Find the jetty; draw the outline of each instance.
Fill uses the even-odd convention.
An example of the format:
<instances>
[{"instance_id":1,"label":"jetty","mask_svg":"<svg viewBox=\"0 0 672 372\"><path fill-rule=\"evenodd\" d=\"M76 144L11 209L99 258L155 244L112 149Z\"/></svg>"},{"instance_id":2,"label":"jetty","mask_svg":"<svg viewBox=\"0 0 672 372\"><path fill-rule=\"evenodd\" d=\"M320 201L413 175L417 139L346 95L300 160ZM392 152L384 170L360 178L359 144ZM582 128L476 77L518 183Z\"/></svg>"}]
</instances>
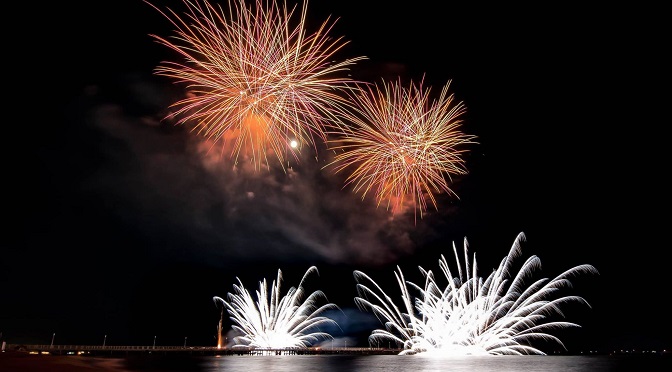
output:
<instances>
[{"instance_id":1,"label":"jetty","mask_svg":"<svg viewBox=\"0 0 672 372\"><path fill-rule=\"evenodd\" d=\"M395 348L363 347L312 347L264 348L258 348L243 346L228 347L206 346L122 346L108 345L104 346L98 345L41 345L5 344L5 351L20 351L35 354L62 355L119 356L143 355L141 354L212 356L236 355L240 356L249 355L330 355L338 354L349 355L395 355L400 353L403 349Z\"/></svg>"}]
</instances>

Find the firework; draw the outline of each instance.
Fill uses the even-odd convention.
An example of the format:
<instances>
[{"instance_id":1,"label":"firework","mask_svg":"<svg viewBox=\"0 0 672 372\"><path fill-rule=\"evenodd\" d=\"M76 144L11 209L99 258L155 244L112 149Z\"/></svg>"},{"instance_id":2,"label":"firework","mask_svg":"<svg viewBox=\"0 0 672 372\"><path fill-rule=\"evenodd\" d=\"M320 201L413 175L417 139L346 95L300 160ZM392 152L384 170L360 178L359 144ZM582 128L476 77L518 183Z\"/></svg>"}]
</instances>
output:
<instances>
[{"instance_id":1,"label":"firework","mask_svg":"<svg viewBox=\"0 0 672 372\"><path fill-rule=\"evenodd\" d=\"M428 201L438 210L435 194L444 193L457 196L449 185L452 175L467 174L465 162L462 156L466 151L463 146L474 143L475 136L464 134L459 130L462 122L461 117L467 110L463 102L454 102L454 95L448 93L450 81L443 87L437 100L430 100L430 89L424 89L422 81L417 84L411 82L407 88L403 87L399 80L395 82L368 85L350 93L354 109L343 112L343 120L353 125L341 127L341 133L328 143L335 152L334 160L328 166L334 166L335 172L340 172L347 168L352 169L346 180L346 185L352 185L356 194L361 192L363 200L368 192L374 192L377 205L385 204L392 212L402 211L406 200L412 204L417 216L418 210L421 217L427 210Z\"/></svg>"},{"instance_id":2,"label":"firework","mask_svg":"<svg viewBox=\"0 0 672 372\"><path fill-rule=\"evenodd\" d=\"M521 232L516 239L509 253L491 275L484 279L477 276L477 266L475 256L470 267L466 238L464 242L464 271L454 244L453 249L457 266L457 276L453 275L444 256L438 261L448 283L443 290L438 285L432 272L419 268L426 279L424 288L406 280L398 266L395 276L402 293L404 311L400 310L391 299L370 277L359 271L355 271L359 296L355 300L360 308L373 311L386 328L373 331L370 337L370 342L392 341L403 345L403 354L457 355L546 354L531 345L534 340L546 340L555 342L564 347L560 339L547 332L553 329L579 327L575 323L552 319L553 315L563 316L559 306L568 302L578 302L590 306L583 298L576 296L558 296L554 300L550 297L563 288L572 287L568 277L582 273L598 273L592 265L580 265L570 269L551 280L546 278L535 281L527 287L525 281L540 264L539 257L533 256L527 259L515 277L511 278L514 259L520 255L520 243L525 237ZM411 291L418 291L418 298L412 296ZM371 287L361 284L360 281L369 282Z\"/></svg>"},{"instance_id":3,"label":"firework","mask_svg":"<svg viewBox=\"0 0 672 372\"><path fill-rule=\"evenodd\" d=\"M319 330L319 327L327 325L337 325L334 320L320 315L325 311L339 308L334 304L328 303L318 307L318 300L327 298L322 291L315 291L304 300L304 292L303 284L310 273L317 273L317 268L313 266L308 269L297 288L291 287L285 296L280 297L280 286L283 275L279 269L277 278L272 284L269 292L266 278L259 282L259 288L255 296L246 290L238 278L238 285L234 285L234 293L229 293L226 300L220 297L214 297L215 302L221 302L227 310L233 323L233 328L241 335L234 338L235 346L241 346L263 348L307 347L320 340L333 338L330 334Z\"/></svg>"},{"instance_id":4,"label":"firework","mask_svg":"<svg viewBox=\"0 0 672 372\"><path fill-rule=\"evenodd\" d=\"M337 52L348 43L341 37L333 38L329 35L335 23L328 18L312 35L306 33L307 1L303 5L296 21L296 5L289 10L285 2L266 0L255 0L253 6L247 6L245 0L229 0L227 11L204 0L183 0L188 10L181 16L169 9L166 13L152 5L177 28L172 38L150 35L160 43L177 52L180 61L164 61L154 71L159 75L165 76L186 87L189 95L171 105L175 110L167 116L181 124L192 124L195 131L216 143L222 144L237 164L241 157L250 160L258 170L262 165L269 165L269 157L274 156L283 167L290 153L298 160L297 154L305 144L309 144L316 148L318 141L326 141L326 129L334 118L334 107L346 102L339 92L347 89L351 80L343 74L351 65L367 57L358 57L334 62Z\"/></svg>"}]
</instances>

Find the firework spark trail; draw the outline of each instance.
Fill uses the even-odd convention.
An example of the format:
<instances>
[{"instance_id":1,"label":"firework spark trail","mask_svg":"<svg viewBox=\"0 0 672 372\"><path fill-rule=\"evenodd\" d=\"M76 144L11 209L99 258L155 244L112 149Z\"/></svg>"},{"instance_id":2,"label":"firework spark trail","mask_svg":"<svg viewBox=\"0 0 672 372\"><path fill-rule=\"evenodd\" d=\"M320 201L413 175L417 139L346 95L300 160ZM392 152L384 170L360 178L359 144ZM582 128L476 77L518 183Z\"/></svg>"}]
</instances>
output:
<instances>
[{"instance_id":1,"label":"firework spark trail","mask_svg":"<svg viewBox=\"0 0 672 372\"><path fill-rule=\"evenodd\" d=\"M565 317L559 306L569 302L577 302L590 306L582 297L569 295L551 299L560 289L572 287L568 277L584 273L598 273L594 267L586 264L573 267L551 280L547 278L539 279L526 287L525 281L540 264L539 257L533 256L527 259L515 276L511 277L514 261L520 254L520 244L524 239L524 234L520 232L509 252L494 272L485 279L478 276L475 256L470 268L466 237L464 243L464 272L454 243L453 250L458 270L457 276L453 275L443 254L438 264L449 284L443 289L437 284L433 272L419 268L425 278L424 288L405 280L399 266L395 273L402 295L405 312L399 309L385 292L368 276L362 272L354 271L359 296L354 300L361 309L372 311L386 328L374 330L369 338L372 343L390 340L403 345L402 354L455 355L546 354L531 344L537 340L553 341L565 348L560 339L547 332L552 330L580 326L571 322L554 320L551 316ZM411 296L411 290L419 293L418 297ZM360 283L367 282L369 286Z\"/></svg>"},{"instance_id":2,"label":"firework spark trail","mask_svg":"<svg viewBox=\"0 0 672 372\"><path fill-rule=\"evenodd\" d=\"M245 0L229 0L227 12L205 0L182 0L189 10L181 16L169 8L166 13L146 1L172 23L177 34L171 38L150 35L163 45L177 52L183 62L163 61L156 69L157 74L170 78L186 87L188 95L171 106L177 109L166 118L176 118L178 124L194 124L193 130L216 143L222 143L237 164L241 156L254 163L256 169L269 164L269 155L275 155L283 168L290 152L298 161L298 151L308 143L317 151L318 140L326 142L326 130L336 118L336 108L348 102L340 92L349 90L353 81L344 74L353 64L367 57L357 57L334 62L336 55L347 43L342 37L334 38L329 35L335 23L328 18L313 34L306 34L307 1L303 3L297 22L293 27L296 4L289 10L286 4L269 0L255 0L253 6L248 7ZM288 144L296 141L296 149Z\"/></svg>"},{"instance_id":3,"label":"firework spark trail","mask_svg":"<svg viewBox=\"0 0 672 372\"><path fill-rule=\"evenodd\" d=\"M353 123L350 127L344 126L329 143L336 152L334 159L328 166L334 166L335 172L340 172L348 168L353 168L346 180L346 185L353 185L355 193L361 192L363 198L372 190L379 206L384 203L394 213L402 211L406 198L410 198L417 217L418 210L421 217L427 211L428 201L438 210L435 193L446 193L457 196L448 183L447 178L452 181L451 175L468 173L462 156L467 150L462 146L474 143L475 136L465 134L459 130L462 122L461 117L467 110L462 102L454 103L454 95L448 93L450 82L444 86L437 100L430 100L430 89L424 89L422 81L417 84L411 82L407 88L401 86L401 81L366 86L360 85L360 90L348 92L355 108L343 112L343 121Z\"/></svg>"},{"instance_id":4,"label":"firework spark trail","mask_svg":"<svg viewBox=\"0 0 672 372\"><path fill-rule=\"evenodd\" d=\"M317 273L317 268L312 266L305 273L298 287L291 287L285 296L280 296L280 287L282 279L282 272L278 270L277 279L272 283L270 293L266 279L259 282L259 288L254 296L248 291L238 279L238 285L234 285L234 293L229 293L226 300L215 295L214 300L223 304L234 323L233 328L242 335L233 338L237 346L246 346L262 348L308 347L320 340L333 338L330 334L319 330L321 326L330 325L339 326L334 320L320 315L324 312L331 309L340 309L334 304L330 303L317 307L317 301L327 298L322 291L315 291L304 300L305 291L303 284L310 273Z\"/></svg>"}]
</instances>

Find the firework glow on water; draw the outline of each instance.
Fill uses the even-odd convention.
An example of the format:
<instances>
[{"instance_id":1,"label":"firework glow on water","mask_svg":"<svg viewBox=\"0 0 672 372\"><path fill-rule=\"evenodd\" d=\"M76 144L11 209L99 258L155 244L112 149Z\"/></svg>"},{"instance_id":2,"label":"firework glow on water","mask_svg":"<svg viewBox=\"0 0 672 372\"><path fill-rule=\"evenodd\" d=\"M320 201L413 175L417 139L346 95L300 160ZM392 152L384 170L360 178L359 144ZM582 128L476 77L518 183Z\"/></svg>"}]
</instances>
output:
<instances>
[{"instance_id":1,"label":"firework glow on water","mask_svg":"<svg viewBox=\"0 0 672 372\"><path fill-rule=\"evenodd\" d=\"M309 275L318 272L316 267L312 266L305 273L298 287L291 287L285 295L281 296L280 288L283 274L278 270L277 279L271 283L270 292L266 278L259 282L259 288L254 295L248 291L238 278L238 285L234 285L234 293L228 293L226 299L216 296L212 299L217 303L221 303L226 309L233 324L232 328L241 335L234 337L235 347L250 347L276 349L281 348L298 347L302 348L310 346L320 341L333 338L329 333L320 331L320 326L339 326L334 320L321 315L328 310L339 309L337 305L329 303L317 306L321 300L326 300L326 295L321 291L315 291L304 299L305 291L303 284Z\"/></svg>"},{"instance_id":2,"label":"firework glow on water","mask_svg":"<svg viewBox=\"0 0 672 372\"><path fill-rule=\"evenodd\" d=\"M298 161L298 154L307 144L317 150L317 144L326 142L326 131L335 117L336 107L348 103L340 91L348 90L352 79L346 76L350 66L367 57L357 57L338 61L337 54L348 43L343 38L330 36L335 23L327 18L313 34L306 31L307 1L303 3L297 18L297 6L288 9L286 2L267 0L256 0L249 7L244 0L229 0L227 9L206 0L184 0L187 10L181 15L169 9L165 12L150 4L173 24L176 34L169 38L151 35L156 41L176 52L180 60L162 62L156 69L156 74L165 76L186 87L188 94L173 104L174 110L166 119L176 119L178 124L192 125L196 132L222 147L221 151L228 152L236 164L243 159L254 164L256 170L270 165L270 158L276 158L283 169L291 156Z\"/></svg>"},{"instance_id":3,"label":"firework glow on water","mask_svg":"<svg viewBox=\"0 0 672 372\"><path fill-rule=\"evenodd\" d=\"M462 133L460 129L462 123L461 116L467 111L464 103L455 101L454 94L449 94L450 81L444 86L437 100L430 99L431 89L423 87L423 82L416 83L412 82L406 87L399 81L370 85L350 93L354 108L343 112L344 121L353 125L343 127L329 143L335 152L334 160L327 166L333 166L336 173L350 169L345 186L352 185L355 193L361 193L363 198L370 192L374 193L378 206L384 205L394 213L403 211L405 203L410 203L421 218L427 210L429 204L438 209L435 193L445 193L456 196L449 183L453 175L462 175L468 173L463 155L467 150L466 145L474 144L475 136Z\"/></svg>"},{"instance_id":4,"label":"firework glow on water","mask_svg":"<svg viewBox=\"0 0 672 372\"><path fill-rule=\"evenodd\" d=\"M572 295L551 297L562 289L571 288L570 277L583 273L598 274L593 266L585 264L573 267L551 280L547 278L539 279L527 286L526 282L541 265L538 257L532 256L526 260L518 272L512 277L514 260L521 254L520 244L526 238L521 232L517 237L508 254L487 278L478 277L475 254L470 265L466 237L464 242L463 263L453 242L453 251L457 268L457 276L451 270L445 257L441 255L439 265L448 283L444 289L438 284L433 272L419 268L425 279L424 288L406 280L398 266L395 276L401 291L403 306L401 310L374 280L359 270L354 272L359 296L354 300L360 308L374 313L386 328L373 331L369 338L371 344L394 342L403 346L402 354L411 354L445 356L456 355L518 355L535 354L546 355L543 351L531 345L537 340L550 341L565 347L559 338L549 333L553 330L580 326L574 323L562 320L555 320L554 315L564 319L560 306L569 302L576 302L590 306L582 297Z\"/></svg>"}]
</instances>

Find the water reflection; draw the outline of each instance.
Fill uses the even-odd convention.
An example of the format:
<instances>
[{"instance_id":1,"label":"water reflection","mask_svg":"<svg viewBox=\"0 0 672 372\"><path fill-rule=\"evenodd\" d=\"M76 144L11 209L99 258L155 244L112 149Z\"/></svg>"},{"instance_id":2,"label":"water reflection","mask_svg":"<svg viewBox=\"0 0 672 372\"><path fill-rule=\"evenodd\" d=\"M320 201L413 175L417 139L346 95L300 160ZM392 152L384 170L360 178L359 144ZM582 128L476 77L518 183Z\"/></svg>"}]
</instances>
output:
<instances>
[{"instance_id":1,"label":"water reflection","mask_svg":"<svg viewBox=\"0 0 672 372\"><path fill-rule=\"evenodd\" d=\"M206 358L201 361L201 370L209 372L234 371L295 372L363 371L407 372L405 371L420 372L446 371L455 372L546 372L550 371L573 372L615 372L639 370L644 371L671 371L672 364L668 356L644 356L640 357L624 356L491 356L477 357L473 356L459 357L431 358L415 356L375 355L364 356L338 355L313 355L311 356L231 356Z\"/></svg>"}]
</instances>

